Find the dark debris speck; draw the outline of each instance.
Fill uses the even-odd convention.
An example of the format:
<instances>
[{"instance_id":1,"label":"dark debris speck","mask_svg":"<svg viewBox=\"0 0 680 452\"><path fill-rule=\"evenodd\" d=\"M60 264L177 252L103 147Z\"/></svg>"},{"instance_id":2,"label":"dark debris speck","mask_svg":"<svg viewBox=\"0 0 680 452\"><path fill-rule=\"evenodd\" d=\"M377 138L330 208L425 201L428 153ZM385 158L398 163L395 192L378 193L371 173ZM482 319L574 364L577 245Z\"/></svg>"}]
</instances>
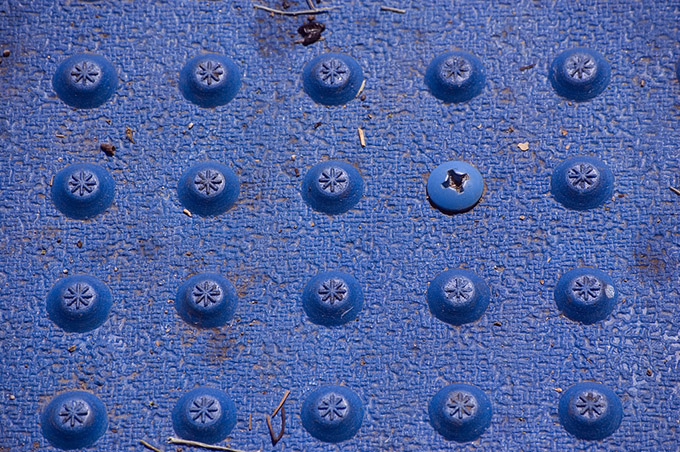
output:
<instances>
[{"instance_id":1,"label":"dark debris speck","mask_svg":"<svg viewBox=\"0 0 680 452\"><path fill-rule=\"evenodd\" d=\"M323 23L317 22L314 20L309 20L308 22L300 26L297 31L299 35L303 38L301 42L304 46L308 46L320 40L321 35L325 29L325 25Z\"/></svg>"}]
</instances>

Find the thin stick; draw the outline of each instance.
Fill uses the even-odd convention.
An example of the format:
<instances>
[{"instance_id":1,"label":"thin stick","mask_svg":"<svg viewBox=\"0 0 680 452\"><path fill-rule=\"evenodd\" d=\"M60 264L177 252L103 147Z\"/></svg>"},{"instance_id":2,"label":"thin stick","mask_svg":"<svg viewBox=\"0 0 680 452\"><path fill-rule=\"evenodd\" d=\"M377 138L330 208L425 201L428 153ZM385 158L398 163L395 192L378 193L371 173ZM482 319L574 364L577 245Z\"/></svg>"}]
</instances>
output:
<instances>
[{"instance_id":1,"label":"thin stick","mask_svg":"<svg viewBox=\"0 0 680 452\"><path fill-rule=\"evenodd\" d=\"M307 3L310 9L316 9L314 4L313 1L314 0L307 0Z\"/></svg>"},{"instance_id":2,"label":"thin stick","mask_svg":"<svg viewBox=\"0 0 680 452\"><path fill-rule=\"evenodd\" d=\"M673 187L669 187L671 191L680 196L680 189Z\"/></svg>"},{"instance_id":3,"label":"thin stick","mask_svg":"<svg viewBox=\"0 0 680 452\"><path fill-rule=\"evenodd\" d=\"M358 128L358 133L361 147L366 147L365 136L364 132L362 128Z\"/></svg>"},{"instance_id":4,"label":"thin stick","mask_svg":"<svg viewBox=\"0 0 680 452\"><path fill-rule=\"evenodd\" d=\"M222 451L229 452L245 452L245 451L237 449L227 447L212 445L194 441L186 440L181 439L173 437L169 437L167 441L170 444L175 444L188 446L195 447L205 448L205 449Z\"/></svg>"},{"instance_id":5,"label":"thin stick","mask_svg":"<svg viewBox=\"0 0 680 452\"><path fill-rule=\"evenodd\" d=\"M385 11L397 13L401 14L405 14L406 10L392 7L386 6L384 6L384 5L380 7L380 10Z\"/></svg>"},{"instance_id":6,"label":"thin stick","mask_svg":"<svg viewBox=\"0 0 680 452\"><path fill-rule=\"evenodd\" d=\"M143 440L140 440L140 444L149 449L155 452L163 452L162 450L154 446Z\"/></svg>"},{"instance_id":7,"label":"thin stick","mask_svg":"<svg viewBox=\"0 0 680 452\"><path fill-rule=\"evenodd\" d=\"M278 412L282 408L290 394L291 391L290 390L286 390L282 399L277 407L274 411L271 417L275 417Z\"/></svg>"},{"instance_id":8,"label":"thin stick","mask_svg":"<svg viewBox=\"0 0 680 452\"><path fill-rule=\"evenodd\" d=\"M366 81L366 79L364 79L363 81L362 79L362 84L361 84L359 89L355 97L359 97L362 93L365 87Z\"/></svg>"},{"instance_id":9,"label":"thin stick","mask_svg":"<svg viewBox=\"0 0 680 452\"><path fill-rule=\"evenodd\" d=\"M282 405L280 409L281 413L281 429L278 435L275 435L273 429L270 416L266 415L266 421L271 438L272 446L274 446L281 440L285 433L285 423L286 419L285 414L285 407Z\"/></svg>"},{"instance_id":10,"label":"thin stick","mask_svg":"<svg viewBox=\"0 0 680 452\"><path fill-rule=\"evenodd\" d=\"M318 14L327 13L333 10L340 8L336 6L331 7L317 8L307 10L293 11L284 11L271 8L261 5L256 4L252 6L256 9L263 10L272 13L287 16L311 15Z\"/></svg>"}]
</instances>

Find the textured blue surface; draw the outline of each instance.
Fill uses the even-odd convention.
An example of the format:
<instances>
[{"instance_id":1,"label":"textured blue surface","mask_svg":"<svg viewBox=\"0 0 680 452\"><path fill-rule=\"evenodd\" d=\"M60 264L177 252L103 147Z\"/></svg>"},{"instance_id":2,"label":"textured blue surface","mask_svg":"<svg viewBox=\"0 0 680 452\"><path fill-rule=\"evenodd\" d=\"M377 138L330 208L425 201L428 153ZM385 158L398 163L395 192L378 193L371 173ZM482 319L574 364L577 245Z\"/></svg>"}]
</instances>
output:
<instances>
[{"instance_id":1,"label":"textured blue surface","mask_svg":"<svg viewBox=\"0 0 680 452\"><path fill-rule=\"evenodd\" d=\"M675 71L679 55L678 2L607 1L591 2L456 2L444 9L439 1L392 1L407 14L381 12L377 1L328 1L341 9L317 18L325 23L324 40L307 47L293 44L296 28L306 20L270 16L245 1L0 1L0 46L12 51L0 64L0 101L2 253L0 420L1 447L8 451L49 450L40 430L40 413L57 393L80 388L95 393L106 406L110 425L95 450L140 450L140 438L159 445L173 433L170 412L181 395L202 384L228 392L239 414L228 443L244 450L350 450L677 451L680 440L680 230L679 197L667 188L680 185L680 90ZM80 273L95 275L110 287L114 300L110 317L100 328L85 334L65 333L48 319L44 297L59 278ZM427 403L439 389L454 381L475 384L487 394L495 407L491 425L477 441L458 447L441 439L428 422ZM619 429L601 442L589 443L571 437L557 421L559 392L585 379L602 382L620 397L624 415ZM366 414L358 435L340 445L322 445L303 430L299 415L304 395L323 384L345 384L365 402ZM66 164L85 161L101 164L116 180L116 199L107 212L87 221L65 218L50 201L50 180ZM589 326L580 325L559 314L552 297L555 283L567 269L588 265L602 269L616 281L621 299L608 319ZM479 322L453 328L431 316L424 297L430 280L446 268L466 267L485 279L492 292L492 302ZM109 58L121 77L117 92L102 107L73 111L52 92L52 76L64 58L86 50ZM197 330L181 320L171 304L179 285L191 275L209 271L222 273L237 289L240 304L233 322L218 330ZM355 322L331 330L309 322L299 304L302 291L310 276L331 268L355 275L364 290L365 306ZM549 194L550 174L558 163L574 154L595 156L607 163L617 179L612 202L582 213L564 208ZM240 178L241 192L234 208L215 219L184 215L175 190L180 175L194 163L210 159L229 165ZM305 62L329 50L354 56L364 69L366 99L331 108L317 105L302 90L301 72ZM187 60L202 52L217 52L232 58L243 71L243 85L232 102L215 110L199 108L184 99L178 88L179 72ZM332 217L313 211L300 196L301 179L310 167L327 158L346 160L361 170L365 195L350 212ZM555 94L546 75L553 57L577 45L596 49L612 64L612 80L604 92L589 102L571 103ZM468 103L447 106L432 96L424 84L424 71L433 57L449 50L467 50L482 59L487 76L484 91ZM448 159L469 161L481 171L487 187L479 205L463 215L447 216L430 207L424 192L429 171ZM288 388L286 436L272 449L264 421ZM117 146L114 158L99 151L101 141ZM357 127L366 131L366 148L359 146Z\"/></svg>"}]
</instances>

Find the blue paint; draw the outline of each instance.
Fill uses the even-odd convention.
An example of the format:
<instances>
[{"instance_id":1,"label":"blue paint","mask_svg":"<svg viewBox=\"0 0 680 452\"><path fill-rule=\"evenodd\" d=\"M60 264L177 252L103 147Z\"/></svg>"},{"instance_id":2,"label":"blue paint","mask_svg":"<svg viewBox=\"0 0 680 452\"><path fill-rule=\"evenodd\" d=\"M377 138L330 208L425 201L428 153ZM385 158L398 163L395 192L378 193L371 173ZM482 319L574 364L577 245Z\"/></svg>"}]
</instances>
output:
<instances>
[{"instance_id":1,"label":"blue paint","mask_svg":"<svg viewBox=\"0 0 680 452\"><path fill-rule=\"evenodd\" d=\"M434 97L448 103L456 103L465 102L479 95L483 90L486 78L484 68L480 59L470 53L455 51L439 55L432 60L425 73L425 83Z\"/></svg>"},{"instance_id":2,"label":"blue paint","mask_svg":"<svg viewBox=\"0 0 680 452\"><path fill-rule=\"evenodd\" d=\"M352 390L344 386L327 385L319 388L306 395L302 406L301 417L302 424L306 431L315 438L323 442L336 443L346 441L356 435L362 424L364 416L364 405L360 397Z\"/></svg>"},{"instance_id":3,"label":"blue paint","mask_svg":"<svg viewBox=\"0 0 680 452\"><path fill-rule=\"evenodd\" d=\"M490 425L493 413L492 405L486 394L477 387L469 384L458 383L446 386L437 392L431 400L428 406L428 411L430 423L435 430L447 440L462 443L472 441L481 436Z\"/></svg>"},{"instance_id":4,"label":"blue paint","mask_svg":"<svg viewBox=\"0 0 680 452\"><path fill-rule=\"evenodd\" d=\"M484 314L490 302L491 292L485 281L474 273L464 269L451 269L438 274L429 285L426 297L430 312L438 319L452 325L460 325L476 321Z\"/></svg>"},{"instance_id":5,"label":"blue paint","mask_svg":"<svg viewBox=\"0 0 680 452\"><path fill-rule=\"evenodd\" d=\"M551 179L551 192L556 200L569 209L584 210L599 207L612 197L614 186L614 176L610 169L601 161L595 158L587 156L576 156L563 161L554 169Z\"/></svg>"},{"instance_id":6,"label":"blue paint","mask_svg":"<svg viewBox=\"0 0 680 452\"><path fill-rule=\"evenodd\" d=\"M52 78L52 85L55 92L63 102L75 108L84 109L96 108L106 102L116 90L118 83L118 77L115 69L109 60L100 55L84 53L80 53L65 59L58 67Z\"/></svg>"},{"instance_id":7,"label":"blue paint","mask_svg":"<svg viewBox=\"0 0 680 452\"><path fill-rule=\"evenodd\" d=\"M235 97L241 87L241 71L234 61L224 55L214 54L202 54L194 57L187 62L180 72L179 79L179 88L185 98L200 107L207 108L219 107L228 103Z\"/></svg>"},{"instance_id":8,"label":"blue paint","mask_svg":"<svg viewBox=\"0 0 680 452\"><path fill-rule=\"evenodd\" d=\"M108 172L100 166L90 163L77 163L68 166L57 173L52 181L51 196L56 207L64 214L75 219L87 219L97 216L106 210L112 204L115 194L115 182Z\"/></svg>"},{"instance_id":9,"label":"blue paint","mask_svg":"<svg viewBox=\"0 0 680 452\"><path fill-rule=\"evenodd\" d=\"M177 401L172 412L172 424L175 432L180 438L211 444L218 443L227 437L236 424L236 406L229 396L223 391L209 387L199 387L186 393Z\"/></svg>"},{"instance_id":10,"label":"blue paint","mask_svg":"<svg viewBox=\"0 0 680 452\"><path fill-rule=\"evenodd\" d=\"M177 190L179 199L183 206L193 214L204 216L217 216L229 210L235 203L240 192L240 187L238 178L234 172L224 164L210 161L196 164L183 173L179 180Z\"/></svg>"},{"instance_id":11,"label":"blue paint","mask_svg":"<svg viewBox=\"0 0 680 452\"><path fill-rule=\"evenodd\" d=\"M563 52L554 59L549 69L549 79L555 91L561 96L576 101L585 101L593 98L603 92L609 83L611 74L611 69L610 65L601 54L591 49L583 48L573 48Z\"/></svg>"},{"instance_id":12,"label":"blue paint","mask_svg":"<svg viewBox=\"0 0 680 452\"><path fill-rule=\"evenodd\" d=\"M100 437L105 434L108 424L108 418L105 405L92 393L81 391L70 391L58 395L51 400L40 416L40 420L43 436L49 441L52 446L65 450L69 450L89 447L95 444Z\"/></svg>"},{"instance_id":13,"label":"blue paint","mask_svg":"<svg viewBox=\"0 0 680 452\"><path fill-rule=\"evenodd\" d=\"M329 160L316 165L307 172L303 181L301 190L302 196L309 206L318 211L333 215L345 213L357 204L362 197L364 185L363 180L356 168L347 162L335 160Z\"/></svg>"},{"instance_id":14,"label":"blue paint","mask_svg":"<svg viewBox=\"0 0 680 452\"><path fill-rule=\"evenodd\" d=\"M432 205L436 208L447 214L462 213L470 210L480 201L484 188L484 181L478 169L467 162L455 161L449 161L438 166L430 174L427 181L427 194Z\"/></svg>"},{"instance_id":15,"label":"blue paint","mask_svg":"<svg viewBox=\"0 0 680 452\"><path fill-rule=\"evenodd\" d=\"M314 323L326 326L335 326L344 324L356 318L363 307L363 293L359 282L351 275L335 271L330 271L319 274L310 279L306 285L302 297L302 306L309 319Z\"/></svg>"},{"instance_id":16,"label":"blue paint","mask_svg":"<svg viewBox=\"0 0 680 452\"><path fill-rule=\"evenodd\" d=\"M302 78L304 91L317 103L332 106L345 104L355 98L364 79L362 68L356 60L349 55L334 53L328 53L315 57L304 66Z\"/></svg>"},{"instance_id":17,"label":"blue paint","mask_svg":"<svg viewBox=\"0 0 680 452\"><path fill-rule=\"evenodd\" d=\"M591 324L608 318L615 306L618 298L618 293L611 278L599 269L583 267L570 270L561 276L555 287L554 296L558 309L569 319L586 324Z\"/></svg>"},{"instance_id":18,"label":"blue paint","mask_svg":"<svg viewBox=\"0 0 680 452\"><path fill-rule=\"evenodd\" d=\"M623 417L623 409L619 397L610 389L604 385L592 382L582 382L572 386L563 393L559 400L558 413L559 421L567 432L578 438L586 440L601 440L609 436L619 428Z\"/></svg>"},{"instance_id":19,"label":"blue paint","mask_svg":"<svg viewBox=\"0 0 680 452\"><path fill-rule=\"evenodd\" d=\"M234 287L227 279L217 273L202 273L193 276L186 280L178 289L174 304L177 312L184 321L192 325L202 328L221 327L233 317L238 302L238 298Z\"/></svg>"},{"instance_id":20,"label":"blue paint","mask_svg":"<svg viewBox=\"0 0 680 452\"><path fill-rule=\"evenodd\" d=\"M97 328L105 322L112 307L112 296L108 287L101 281L93 276L85 275L76 275L64 278L58 281L49 292L46 299L46 307L49 318L60 328L69 332L86 332Z\"/></svg>"}]
</instances>

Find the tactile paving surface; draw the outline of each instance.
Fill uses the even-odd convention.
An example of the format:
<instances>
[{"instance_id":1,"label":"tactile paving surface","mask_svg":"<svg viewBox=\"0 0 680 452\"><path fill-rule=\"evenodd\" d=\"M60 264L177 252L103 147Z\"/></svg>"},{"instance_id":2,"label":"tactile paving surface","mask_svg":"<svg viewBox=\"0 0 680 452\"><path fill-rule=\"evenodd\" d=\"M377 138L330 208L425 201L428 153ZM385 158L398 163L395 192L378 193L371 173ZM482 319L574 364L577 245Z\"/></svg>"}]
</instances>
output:
<instances>
[{"instance_id":1,"label":"tactile paving surface","mask_svg":"<svg viewBox=\"0 0 680 452\"><path fill-rule=\"evenodd\" d=\"M674 71L679 58L678 2L618 1L579 2L391 1L406 14L380 11L381 2L350 0L321 3L340 8L316 18L325 24L324 39L304 48L294 32L307 18L272 16L247 1L96 1L6 0L0 2L0 48L12 51L0 64L1 293L0 298L0 451L53 450L41 433L40 414L57 394L75 389L94 393L106 406L110 426L92 450L142 450L141 439L169 451L179 447L163 444L173 431L170 415L177 400L190 389L205 385L225 390L236 405L237 424L225 443L243 450L350 450L677 451L680 447L680 230L678 212L680 197L668 188L680 186L680 88ZM66 333L48 318L46 294L62 277L79 274L95 275L110 288L114 301L108 320L89 333ZM600 441L577 440L560 425L557 412L561 392L581 381L597 381L616 392L623 405L623 421L612 435ZM429 424L428 403L439 390L450 383L471 383L484 391L494 408L490 426L477 440L460 445L442 439ZM334 446L321 443L303 429L299 415L306 394L324 384L346 385L358 394L366 407L363 424L354 438ZM102 214L87 220L70 219L57 210L51 198L51 180L58 171L75 162L94 162L109 171L116 183L114 203ZM114 96L97 108L77 111L60 101L51 85L59 62L80 52L98 53L112 61L120 80ZM454 328L431 315L425 297L429 282L442 271L462 266L483 278L492 292L489 307L478 321ZM590 326L573 321L558 312L552 292L561 275L579 266L594 266L611 276L621 296L609 317ZM604 160L615 176L614 196L602 206L582 212L565 208L550 195L550 175L562 159L585 154ZM234 318L223 327L203 330L183 322L172 304L183 280L202 272L220 273L235 286L239 299ZM186 216L176 194L179 177L196 162L216 160L236 171L241 190L235 207L217 217ZM189 59L205 51L231 57L242 71L242 85L233 101L215 109L202 109L184 99L178 87L179 72ZM352 55L364 69L366 97L335 107L318 106L302 89L303 64L326 51ZM302 307L302 289L315 274L337 270L355 276L361 285L365 304L355 320L333 329L310 322ZM364 196L348 213L331 216L310 209L299 192L308 169L328 158L348 161L357 168L364 182ZM573 47L595 48L612 66L611 82L602 94L581 104L556 96L547 71L556 54ZM466 103L446 105L430 94L424 82L425 69L434 57L449 50L464 50L481 58L487 81L480 95ZM432 207L426 198L426 179L435 166L450 160L470 161L484 177L485 190L480 203L469 212L448 217ZM288 389L286 436L272 448L264 416L271 413ZM116 146L113 158L100 151L101 142ZM366 147L360 145L357 129L365 130ZM306 8L306 2L298 0L290 8Z\"/></svg>"}]
</instances>

